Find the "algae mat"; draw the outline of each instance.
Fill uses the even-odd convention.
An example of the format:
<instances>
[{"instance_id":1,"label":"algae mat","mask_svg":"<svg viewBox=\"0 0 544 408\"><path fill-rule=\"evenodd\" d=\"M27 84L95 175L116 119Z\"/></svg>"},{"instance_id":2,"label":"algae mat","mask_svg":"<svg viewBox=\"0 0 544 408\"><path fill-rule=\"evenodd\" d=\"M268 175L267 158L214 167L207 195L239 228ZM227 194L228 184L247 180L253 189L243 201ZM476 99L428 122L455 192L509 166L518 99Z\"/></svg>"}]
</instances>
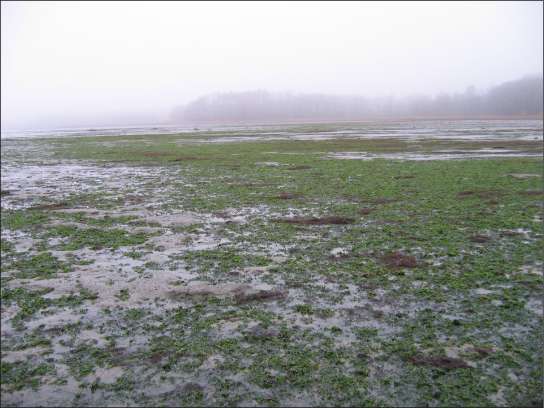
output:
<instances>
[{"instance_id":1,"label":"algae mat","mask_svg":"<svg viewBox=\"0 0 544 408\"><path fill-rule=\"evenodd\" d=\"M225 406L525 406L542 405L542 121L462 121L279 125L178 134L2 140L2 406Z\"/></svg>"}]
</instances>

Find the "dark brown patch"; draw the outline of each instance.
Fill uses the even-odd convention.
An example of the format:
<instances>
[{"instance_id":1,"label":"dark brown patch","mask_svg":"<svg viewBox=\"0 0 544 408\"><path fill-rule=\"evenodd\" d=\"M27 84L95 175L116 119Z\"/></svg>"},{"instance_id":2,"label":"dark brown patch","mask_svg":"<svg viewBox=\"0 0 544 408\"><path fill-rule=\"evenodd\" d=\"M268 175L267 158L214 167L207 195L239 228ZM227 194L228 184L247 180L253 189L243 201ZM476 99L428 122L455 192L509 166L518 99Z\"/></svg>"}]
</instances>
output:
<instances>
[{"instance_id":1,"label":"dark brown patch","mask_svg":"<svg viewBox=\"0 0 544 408\"><path fill-rule=\"evenodd\" d=\"M118 201L123 201L126 203L139 203L143 202L145 198L141 196L127 195L126 196L118 198Z\"/></svg>"},{"instance_id":2,"label":"dark brown patch","mask_svg":"<svg viewBox=\"0 0 544 408\"><path fill-rule=\"evenodd\" d=\"M384 312L380 310L374 310L373 312L373 316L377 318L379 318L383 316Z\"/></svg>"},{"instance_id":3,"label":"dark brown patch","mask_svg":"<svg viewBox=\"0 0 544 408\"><path fill-rule=\"evenodd\" d=\"M344 262L348 259L352 257L351 255L343 253L336 255L329 255L326 259L330 261L340 262Z\"/></svg>"},{"instance_id":4,"label":"dark brown patch","mask_svg":"<svg viewBox=\"0 0 544 408\"><path fill-rule=\"evenodd\" d=\"M190 157L186 156L188 157L179 157L175 159L168 161L171 162L177 162L190 161L199 160L198 158L194 157Z\"/></svg>"},{"instance_id":5,"label":"dark brown patch","mask_svg":"<svg viewBox=\"0 0 544 408\"><path fill-rule=\"evenodd\" d=\"M298 283L289 284L284 286L286 289L293 288L298 288L306 286L302 283L298 282Z\"/></svg>"},{"instance_id":6,"label":"dark brown patch","mask_svg":"<svg viewBox=\"0 0 544 408\"><path fill-rule=\"evenodd\" d=\"M355 309L351 308L347 308L346 310L345 308L345 313L349 315L359 315L359 312Z\"/></svg>"},{"instance_id":7,"label":"dark brown patch","mask_svg":"<svg viewBox=\"0 0 544 408\"><path fill-rule=\"evenodd\" d=\"M462 359L444 356L425 356L419 354L415 356L404 356L415 364L429 365L448 370L448 369L461 368L470 368L470 366Z\"/></svg>"},{"instance_id":8,"label":"dark brown patch","mask_svg":"<svg viewBox=\"0 0 544 408\"><path fill-rule=\"evenodd\" d=\"M159 394L161 396L168 397L166 396L171 396L180 392L181 390L181 388L179 386L174 389L170 391L169 391ZM177 406L174 402L173 406Z\"/></svg>"},{"instance_id":9,"label":"dark brown patch","mask_svg":"<svg viewBox=\"0 0 544 408\"><path fill-rule=\"evenodd\" d=\"M64 209L69 208L71 207L70 203L64 202L60 203L54 204L46 204L37 206L29 207L28 210L47 210Z\"/></svg>"},{"instance_id":10,"label":"dark brown patch","mask_svg":"<svg viewBox=\"0 0 544 408\"><path fill-rule=\"evenodd\" d=\"M481 348L475 347L471 349L480 355L480 357L486 357L494 352L492 351L494 350L487 348Z\"/></svg>"},{"instance_id":11,"label":"dark brown patch","mask_svg":"<svg viewBox=\"0 0 544 408\"><path fill-rule=\"evenodd\" d=\"M404 179L415 178L415 176L407 175L409 176L396 176L392 178L399 179Z\"/></svg>"},{"instance_id":12,"label":"dark brown patch","mask_svg":"<svg viewBox=\"0 0 544 408\"><path fill-rule=\"evenodd\" d=\"M517 193L520 195L533 196L542 195L543 193L543 191L521 191Z\"/></svg>"},{"instance_id":13,"label":"dark brown patch","mask_svg":"<svg viewBox=\"0 0 544 408\"><path fill-rule=\"evenodd\" d=\"M526 281L522 280L519 280L515 282L524 286L529 287L533 289L537 289L541 290L542 288L542 283Z\"/></svg>"},{"instance_id":14,"label":"dark brown patch","mask_svg":"<svg viewBox=\"0 0 544 408\"><path fill-rule=\"evenodd\" d=\"M375 209L365 208L362 209L357 212L359 214L365 215L363 214L368 214L374 211L375 211Z\"/></svg>"},{"instance_id":15,"label":"dark brown patch","mask_svg":"<svg viewBox=\"0 0 544 408\"><path fill-rule=\"evenodd\" d=\"M309 166L296 166L298 167L290 168L285 169L287 170L301 170L310 169L313 167Z\"/></svg>"},{"instance_id":16,"label":"dark brown patch","mask_svg":"<svg viewBox=\"0 0 544 408\"><path fill-rule=\"evenodd\" d=\"M486 203L490 205L495 205L500 203L499 201L495 200L491 200Z\"/></svg>"},{"instance_id":17,"label":"dark brown patch","mask_svg":"<svg viewBox=\"0 0 544 408\"><path fill-rule=\"evenodd\" d=\"M404 267L405 268L421 268L422 266L417 264L416 258L398 253L393 252L382 256L379 260L385 264L388 269L400 268Z\"/></svg>"},{"instance_id":18,"label":"dark brown patch","mask_svg":"<svg viewBox=\"0 0 544 408\"><path fill-rule=\"evenodd\" d=\"M331 224L342 225L351 223L355 221L353 218L342 217L334 216L329 217L319 218L310 218L306 219L300 218L288 218L272 219L273 222L277 222L299 224L322 225Z\"/></svg>"},{"instance_id":19,"label":"dark brown patch","mask_svg":"<svg viewBox=\"0 0 544 408\"><path fill-rule=\"evenodd\" d=\"M196 391L201 391L205 388L204 387L196 383L190 382L188 383L186 383L183 388L183 392L188 393Z\"/></svg>"},{"instance_id":20,"label":"dark brown patch","mask_svg":"<svg viewBox=\"0 0 544 408\"><path fill-rule=\"evenodd\" d=\"M278 333L276 330L272 329L255 329L250 331L249 332L248 330L247 335L254 337L261 338L275 337Z\"/></svg>"},{"instance_id":21,"label":"dark brown patch","mask_svg":"<svg viewBox=\"0 0 544 408\"><path fill-rule=\"evenodd\" d=\"M292 248L291 247L288 251L289 254L294 254L292 253L300 252L301 250L300 248L296 247Z\"/></svg>"},{"instance_id":22,"label":"dark brown patch","mask_svg":"<svg viewBox=\"0 0 544 408\"><path fill-rule=\"evenodd\" d=\"M298 194L291 194L287 193L278 196L272 197L269 198L274 199L283 199L281 200L288 199L304 199L308 197Z\"/></svg>"},{"instance_id":23,"label":"dark brown patch","mask_svg":"<svg viewBox=\"0 0 544 408\"><path fill-rule=\"evenodd\" d=\"M283 292L277 291L271 291L261 290L257 293L245 295L241 294L234 297L234 299L237 305L244 304L253 301L261 302L266 301L279 299L285 296Z\"/></svg>"},{"instance_id":24,"label":"dark brown patch","mask_svg":"<svg viewBox=\"0 0 544 408\"><path fill-rule=\"evenodd\" d=\"M127 352L127 348L125 347L110 347L105 350L108 352L117 355L123 355Z\"/></svg>"},{"instance_id":25,"label":"dark brown patch","mask_svg":"<svg viewBox=\"0 0 544 408\"><path fill-rule=\"evenodd\" d=\"M160 363L162 360L166 355L162 353L158 352L151 355L152 356L148 359L152 362L155 363Z\"/></svg>"},{"instance_id":26,"label":"dark brown patch","mask_svg":"<svg viewBox=\"0 0 544 408\"><path fill-rule=\"evenodd\" d=\"M478 235L476 235L468 239L472 242L479 243L487 243L492 241L487 237Z\"/></svg>"},{"instance_id":27,"label":"dark brown patch","mask_svg":"<svg viewBox=\"0 0 544 408\"><path fill-rule=\"evenodd\" d=\"M378 285L362 285L361 288L367 290L374 290L380 288L380 286Z\"/></svg>"},{"instance_id":28,"label":"dark brown patch","mask_svg":"<svg viewBox=\"0 0 544 408\"><path fill-rule=\"evenodd\" d=\"M396 303L397 300L395 298L388 296L384 296L382 297L376 297L370 298L370 301L374 303L384 305L388 305Z\"/></svg>"},{"instance_id":29,"label":"dark brown patch","mask_svg":"<svg viewBox=\"0 0 544 408\"><path fill-rule=\"evenodd\" d=\"M66 331L65 330L65 329L61 327L54 327L46 329L41 329L36 332L38 334L55 334Z\"/></svg>"}]
</instances>

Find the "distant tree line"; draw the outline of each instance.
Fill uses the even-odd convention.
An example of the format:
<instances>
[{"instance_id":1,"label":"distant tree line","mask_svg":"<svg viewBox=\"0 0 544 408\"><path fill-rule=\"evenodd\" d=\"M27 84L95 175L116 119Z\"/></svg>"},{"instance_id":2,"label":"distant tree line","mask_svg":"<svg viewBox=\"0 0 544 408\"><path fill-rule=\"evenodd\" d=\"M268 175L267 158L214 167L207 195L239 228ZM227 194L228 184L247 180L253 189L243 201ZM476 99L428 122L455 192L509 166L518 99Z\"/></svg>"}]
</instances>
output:
<instances>
[{"instance_id":1,"label":"distant tree line","mask_svg":"<svg viewBox=\"0 0 544 408\"><path fill-rule=\"evenodd\" d=\"M426 95L414 95L398 99L393 96L376 98L367 98L355 95L347 96L320 94L297 94L291 91L273 93L263 90L241 92L217 93L201 97L184 106L175 107L170 115L173 119L189 121L269 120L278 119L325 118L418 117L499 116L512 116L535 115L543 113L543 76L529 76L522 79L508 82L490 89L486 92L478 92L474 86L469 86L464 93L451 94L442 92L433 98Z\"/></svg>"}]
</instances>

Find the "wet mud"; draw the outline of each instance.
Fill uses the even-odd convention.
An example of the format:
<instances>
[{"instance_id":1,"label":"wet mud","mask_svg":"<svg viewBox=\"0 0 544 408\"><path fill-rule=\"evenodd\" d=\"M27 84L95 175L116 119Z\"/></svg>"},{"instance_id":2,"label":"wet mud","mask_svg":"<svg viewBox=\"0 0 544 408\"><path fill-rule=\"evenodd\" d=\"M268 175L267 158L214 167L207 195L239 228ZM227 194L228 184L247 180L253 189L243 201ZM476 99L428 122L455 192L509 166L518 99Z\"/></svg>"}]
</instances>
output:
<instances>
[{"instance_id":1,"label":"wet mud","mask_svg":"<svg viewBox=\"0 0 544 408\"><path fill-rule=\"evenodd\" d=\"M538 405L542 400L542 121L436 121L401 123L307 124L187 129L159 128L151 136L111 129L89 135L2 139L2 385L2 405L9 406L257 406Z\"/></svg>"}]
</instances>

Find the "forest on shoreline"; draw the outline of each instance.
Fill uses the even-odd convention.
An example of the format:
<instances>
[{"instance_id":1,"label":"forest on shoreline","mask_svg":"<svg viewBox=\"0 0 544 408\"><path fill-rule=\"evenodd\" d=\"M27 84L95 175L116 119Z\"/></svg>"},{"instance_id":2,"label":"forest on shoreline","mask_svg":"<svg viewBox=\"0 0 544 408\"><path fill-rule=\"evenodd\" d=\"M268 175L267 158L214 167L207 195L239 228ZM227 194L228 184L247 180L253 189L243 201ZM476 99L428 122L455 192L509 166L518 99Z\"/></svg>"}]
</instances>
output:
<instances>
[{"instance_id":1,"label":"forest on shoreline","mask_svg":"<svg viewBox=\"0 0 544 408\"><path fill-rule=\"evenodd\" d=\"M291 91L271 92L264 90L216 93L201 97L183 106L176 106L171 113L171 119L178 121L264 121L314 119L340 120L345 119L374 119L445 118L460 119L477 117L484 118L541 118L543 111L543 76L528 76L518 80L506 82L485 92L477 91L474 86L467 87L464 93L440 93L433 98L427 95L413 95L402 98L396 98L392 95L387 97L367 98L357 95L335 95L316 93L312 94L296 93Z\"/></svg>"}]
</instances>

